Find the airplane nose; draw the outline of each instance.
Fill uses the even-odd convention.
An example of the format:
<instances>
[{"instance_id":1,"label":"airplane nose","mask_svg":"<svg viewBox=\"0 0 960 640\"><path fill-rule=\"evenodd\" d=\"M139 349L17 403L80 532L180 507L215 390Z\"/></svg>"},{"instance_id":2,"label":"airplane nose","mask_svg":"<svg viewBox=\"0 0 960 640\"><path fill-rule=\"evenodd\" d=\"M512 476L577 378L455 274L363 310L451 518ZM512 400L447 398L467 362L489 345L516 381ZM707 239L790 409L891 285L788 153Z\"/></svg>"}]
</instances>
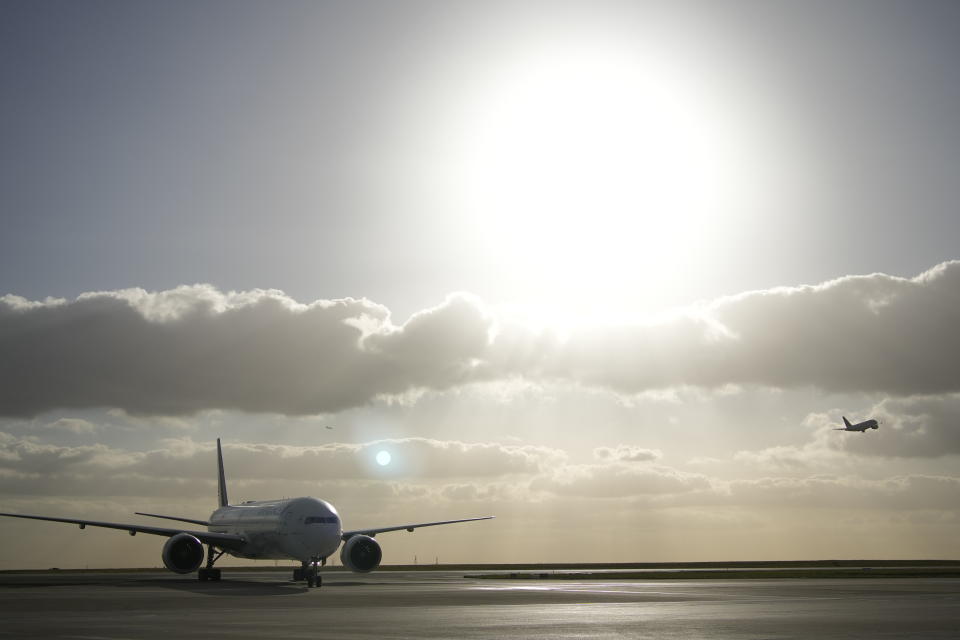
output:
<instances>
[{"instance_id":1,"label":"airplane nose","mask_svg":"<svg viewBox=\"0 0 960 640\"><path fill-rule=\"evenodd\" d=\"M312 524L308 530L308 535L313 552L325 556L334 552L340 541L339 525L332 523L324 523L322 524Z\"/></svg>"}]
</instances>

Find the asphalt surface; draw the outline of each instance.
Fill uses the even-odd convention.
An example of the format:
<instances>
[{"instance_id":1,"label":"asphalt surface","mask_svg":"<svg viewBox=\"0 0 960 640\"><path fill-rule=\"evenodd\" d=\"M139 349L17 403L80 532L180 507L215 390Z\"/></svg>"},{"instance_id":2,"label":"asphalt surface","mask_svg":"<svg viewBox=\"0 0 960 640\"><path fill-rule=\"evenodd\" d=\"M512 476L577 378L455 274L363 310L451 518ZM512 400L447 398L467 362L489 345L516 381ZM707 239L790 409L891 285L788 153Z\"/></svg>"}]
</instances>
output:
<instances>
[{"instance_id":1,"label":"asphalt surface","mask_svg":"<svg viewBox=\"0 0 960 640\"><path fill-rule=\"evenodd\" d=\"M463 578L464 572L438 571L327 574L322 589L309 589L288 580L289 572L232 572L225 568L223 582L199 583L195 578L159 573L94 573L0 574L0 638L68 638L76 640L202 638L564 638L711 638L715 639L850 638L957 638L960 631L960 580L951 578L659 581L623 580L612 574L608 580L510 580Z\"/></svg>"}]
</instances>

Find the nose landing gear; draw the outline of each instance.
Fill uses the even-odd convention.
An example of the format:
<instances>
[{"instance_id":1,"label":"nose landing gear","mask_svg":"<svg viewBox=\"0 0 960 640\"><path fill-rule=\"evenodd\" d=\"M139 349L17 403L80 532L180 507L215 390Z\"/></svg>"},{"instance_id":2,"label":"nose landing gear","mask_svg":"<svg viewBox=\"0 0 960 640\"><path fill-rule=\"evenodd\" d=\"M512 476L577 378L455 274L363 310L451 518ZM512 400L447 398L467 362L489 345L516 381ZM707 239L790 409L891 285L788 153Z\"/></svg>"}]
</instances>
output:
<instances>
[{"instance_id":1,"label":"nose landing gear","mask_svg":"<svg viewBox=\"0 0 960 640\"><path fill-rule=\"evenodd\" d=\"M325 565L325 559L315 557L309 562L303 561L301 567L293 570L293 581L306 581L308 588L318 587L322 587L322 578L319 574L319 567L321 562Z\"/></svg>"}]
</instances>

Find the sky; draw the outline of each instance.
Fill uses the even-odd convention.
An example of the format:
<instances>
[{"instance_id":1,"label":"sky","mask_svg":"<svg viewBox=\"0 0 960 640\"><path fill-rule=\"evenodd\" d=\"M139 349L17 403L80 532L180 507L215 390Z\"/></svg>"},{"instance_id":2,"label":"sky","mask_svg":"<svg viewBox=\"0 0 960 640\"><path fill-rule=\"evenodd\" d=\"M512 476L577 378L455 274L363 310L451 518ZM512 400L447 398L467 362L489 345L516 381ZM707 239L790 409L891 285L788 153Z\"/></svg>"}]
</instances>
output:
<instances>
[{"instance_id":1,"label":"sky","mask_svg":"<svg viewBox=\"0 0 960 640\"><path fill-rule=\"evenodd\" d=\"M0 511L134 522L134 510L205 518L216 504L214 439L221 437L232 500L313 495L333 502L349 529L492 514L495 520L381 536L385 562L627 562L857 558L957 558L960 541L960 260L960 6L953 2L437 2L189 2L5 0L0 12ZM156 538L11 519L0 523L0 568L159 566L161 545ZM842 418L883 421L876 432L841 433Z\"/></svg>"}]
</instances>

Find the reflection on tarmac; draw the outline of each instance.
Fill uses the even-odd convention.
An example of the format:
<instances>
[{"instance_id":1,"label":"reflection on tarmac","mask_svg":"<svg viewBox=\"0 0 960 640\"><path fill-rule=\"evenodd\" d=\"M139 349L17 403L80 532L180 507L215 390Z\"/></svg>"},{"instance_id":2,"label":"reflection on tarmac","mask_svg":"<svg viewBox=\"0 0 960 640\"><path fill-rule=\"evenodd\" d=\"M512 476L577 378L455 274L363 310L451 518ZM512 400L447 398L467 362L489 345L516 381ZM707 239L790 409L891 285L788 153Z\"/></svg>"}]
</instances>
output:
<instances>
[{"instance_id":1,"label":"reflection on tarmac","mask_svg":"<svg viewBox=\"0 0 960 640\"><path fill-rule=\"evenodd\" d=\"M173 637L233 638L291 637L366 638L699 638L817 638L821 640L856 637L955 638L960 624L960 579L915 579L642 581L617 579L548 581L465 579L460 571L383 572L360 576L342 573L328 573L322 589L305 589L289 580L287 571L224 573L223 583L200 583L188 577L163 574L0 574L1 638L80 637L165 639Z\"/></svg>"}]
</instances>

